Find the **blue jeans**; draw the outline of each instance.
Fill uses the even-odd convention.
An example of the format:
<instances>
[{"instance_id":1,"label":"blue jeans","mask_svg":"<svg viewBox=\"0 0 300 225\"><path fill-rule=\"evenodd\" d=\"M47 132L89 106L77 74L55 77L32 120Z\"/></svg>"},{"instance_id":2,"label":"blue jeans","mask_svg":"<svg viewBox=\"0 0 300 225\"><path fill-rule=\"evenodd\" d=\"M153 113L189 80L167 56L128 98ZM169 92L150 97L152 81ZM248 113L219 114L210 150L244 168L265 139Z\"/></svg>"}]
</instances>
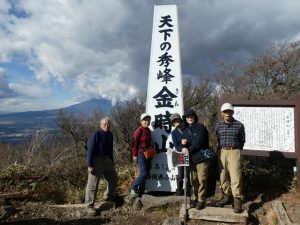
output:
<instances>
[{"instance_id":1,"label":"blue jeans","mask_svg":"<svg viewBox=\"0 0 300 225\"><path fill-rule=\"evenodd\" d=\"M139 194L143 194L143 193L145 189L145 185L147 177L150 175L151 161L151 159L146 159L144 156L144 154L138 154L137 163L138 163L139 175L135 180L132 185L131 189L139 193Z\"/></svg>"}]
</instances>

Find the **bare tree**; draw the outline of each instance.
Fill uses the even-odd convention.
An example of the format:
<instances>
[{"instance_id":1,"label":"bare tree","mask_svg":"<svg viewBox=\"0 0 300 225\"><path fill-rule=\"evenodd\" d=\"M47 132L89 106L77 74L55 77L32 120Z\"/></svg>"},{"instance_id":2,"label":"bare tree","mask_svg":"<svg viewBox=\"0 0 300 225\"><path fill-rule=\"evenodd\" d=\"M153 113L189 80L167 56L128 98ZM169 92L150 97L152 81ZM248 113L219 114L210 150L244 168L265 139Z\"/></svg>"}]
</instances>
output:
<instances>
[{"instance_id":1,"label":"bare tree","mask_svg":"<svg viewBox=\"0 0 300 225\"><path fill-rule=\"evenodd\" d=\"M258 98L277 99L290 99L294 98L300 94L300 41L297 42L287 43L276 45L274 44L267 52L262 55L255 58L253 63L246 68L246 74L251 80L252 85L257 94Z\"/></svg>"},{"instance_id":2,"label":"bare tree","mask_svg":"<svg viewBox=\"0 0 300 225\"><path fill-rule=\"evenodd\" d=\"M191 80L185 80L183 88L184 106L185 110L191 109L191 108L195 110L200 118L199 118L201 122L205 124L208 128L210 130L214 129L214 125L217 118L216 110L217 102L214 84L212 79L208 78L204 78L193 84Z\"/></svg>"},{"instance_id":3,"label":"bare tree","mask_svg":"<svg viewBox=\"0 0 300 225\"><path fill-rule=\"evenodd\" d=\"M24 149L25 153L25 159L26 157L25 165L29 165L34 164L39 161L41 156L40 154L44 144L47 138L47 131L42 129L36 131L31 140L29 143L28 147ZM32 162L33 161L35 162Z\"/></svg>"},{"instance_id":4,"label":"bare tree","mask_svg":"<svg viewBox=\"0 0 300 225\"><path fill-rule=\"evenodd\" d=\"M116 144L115 145L115 158L121 162L124 157L129 160L131 153L130 154L132 140L134 131L139 125L139 117L145 110L146 96L141 96L130 101L122 102L117 103L113 108L112 112L112 116L114 123L114 135Z\"/></svg>"},{"instance_id":5,"label":"bare tree","mask_svg":"<svg viewBox=\"0 0 300 225\"><path fill-rule=\"evenodd\" d=\"M253 99L255 95L255 91L253 87L253 85L251 81L251 77L245 76L245 67L241 65L226 65L222 63L222 64L218 65L220 66L220 70L215 74L215 79L217 84L219 97L227 99L229 98L240 99Z\"/></svg>"},{"instance_id":6,"label":"bare tree","mask_svg":"<svg viewBox=\"0 0 300 225\"><path fill-rule=\"evenodd\" d=\"M230 65L220 64L220 70L215 76L221 97L227 99L231 98L236 99L292 99L300 95L300 41L296 42L280 44L275 44L264 53L253 60L253 62L248 65Z\"/></svg>"},{"instance_id":7,"label":"bare tree","mask_svg":"<svg viewBox=\"0 0 300 225\"><path fill-rule=\"evenodd\" d=\"M197 111L201 111L211 100L211 96L213 92L213 86L211 81L207 78L203 78L197 82L192 83L192 81L188 79L187 78L184 82L183 89L183 98L184 106L185 110L192 108Z\"/></svg>"},{"instance_id":8,"label":"bare tree","mask_svg":"<svg viewBox=\"0 0 300 225\"><path fill-rule=\"evenodd\" d=\"M104 115L104 114L100 112L93 112L95 113L91 117L87 117L83 115L69 114L66 113L62 111L59 112L58 120L58 124L61 129L73 137L74 140L76 145L76 148L78 148L80 143L82 143L86 149L88 139L92 132L98 129L100 119L105 116Z\"/></svg>"}]
</instances>

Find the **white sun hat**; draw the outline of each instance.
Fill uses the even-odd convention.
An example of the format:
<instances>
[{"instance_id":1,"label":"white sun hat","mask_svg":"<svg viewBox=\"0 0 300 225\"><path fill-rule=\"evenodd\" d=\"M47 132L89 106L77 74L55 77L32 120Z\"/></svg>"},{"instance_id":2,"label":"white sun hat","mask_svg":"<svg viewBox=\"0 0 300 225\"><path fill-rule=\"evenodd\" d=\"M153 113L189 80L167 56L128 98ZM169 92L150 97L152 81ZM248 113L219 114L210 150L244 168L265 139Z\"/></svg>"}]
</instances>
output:
<instances>
[{"instance_id":1,"label":"white sun hat","mask_svg":"<svg viewBox=\"0 0 300 225\"><path fill-rule=\"evenodd\" d=\"M233 108L232 104L228 103L224 103L221 108L221 112L226 111L224 110L229 110L234 111L234 106Z\"/></svg>"},{"instance_id":2,"label":"white sun hat","mask_svg":"<svg viewBox=\"0 0 300 225\"><path fill-rule=\"evenodd\" d=\"M144 114L141 114L140 120L141 122L144 118L149 117L150 117L151 120L151 116L147 113L142 113Z\"/></svg>"}]
</instances>

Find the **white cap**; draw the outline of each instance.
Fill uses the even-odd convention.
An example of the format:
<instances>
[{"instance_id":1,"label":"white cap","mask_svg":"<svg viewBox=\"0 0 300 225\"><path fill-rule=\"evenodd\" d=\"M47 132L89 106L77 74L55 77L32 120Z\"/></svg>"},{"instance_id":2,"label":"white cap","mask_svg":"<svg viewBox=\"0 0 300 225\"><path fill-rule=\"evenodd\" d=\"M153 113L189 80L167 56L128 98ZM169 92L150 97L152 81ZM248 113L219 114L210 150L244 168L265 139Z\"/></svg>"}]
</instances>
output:
<instances>
[{"instance_id":1,"label":"white cap","mask_svg":"<svg viewBox=\"0 0 300 225\"><path fill-rule=\"evenodd\" d=\"M224 110L229 110L234 111L234 106L233 108L232 104L228 103L224 103L221 108L221 112L226 111Z\"/></svg>"},{"instance_id":2,"label":"white cap","mask_svg":"<svg viewBox=\"0 0 300 225\"><path fill-rule=\"evenodd\" d=\"M151 116L149 114L145 113L143 113L140 118L140 122L141 121L146 117L150 117L151 119Z\"/></svg>"}]
</instances>

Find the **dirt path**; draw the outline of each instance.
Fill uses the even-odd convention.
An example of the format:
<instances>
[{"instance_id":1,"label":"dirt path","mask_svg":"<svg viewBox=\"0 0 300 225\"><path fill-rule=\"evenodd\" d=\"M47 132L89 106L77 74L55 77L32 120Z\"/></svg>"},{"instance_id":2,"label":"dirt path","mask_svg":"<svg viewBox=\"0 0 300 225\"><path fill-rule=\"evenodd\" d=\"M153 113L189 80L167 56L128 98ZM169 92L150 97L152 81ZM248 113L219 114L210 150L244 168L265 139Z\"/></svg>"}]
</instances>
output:
<instances>
[{"instance_id":1,"label":"dirt path","mask_svg":"<svg viewBox=\"0 0 300 225\"><path fill-rule=\"evenodd\" d=\"M1 221L4 224L24 225L31 224L41 224L57 225L61 224L72 225L90 224L125 225L163 224L164 221L169 218L178 218L181 205L184 201L182 197L168 196L162 198L145 196L144 199L144 206L129 205L121 201L117 203L115 208L103 208L97 216L92 217L87 214L84 207L54 207L43 203L12 201L12 203L15 209L14 213L5 220ZM260 194L243 205L254 218L252 218L251 224L260 224L264 225L270 224L270 220L272 220L269 215L272 207L271 202L276 199L282 201L287 213L294 224L300 224L300 193L294 192L290 192L280 196L271 198ZM209 224L219 224L215 222L204 222L189 220L188 225Z\"/></svg>"}]
</instances>

